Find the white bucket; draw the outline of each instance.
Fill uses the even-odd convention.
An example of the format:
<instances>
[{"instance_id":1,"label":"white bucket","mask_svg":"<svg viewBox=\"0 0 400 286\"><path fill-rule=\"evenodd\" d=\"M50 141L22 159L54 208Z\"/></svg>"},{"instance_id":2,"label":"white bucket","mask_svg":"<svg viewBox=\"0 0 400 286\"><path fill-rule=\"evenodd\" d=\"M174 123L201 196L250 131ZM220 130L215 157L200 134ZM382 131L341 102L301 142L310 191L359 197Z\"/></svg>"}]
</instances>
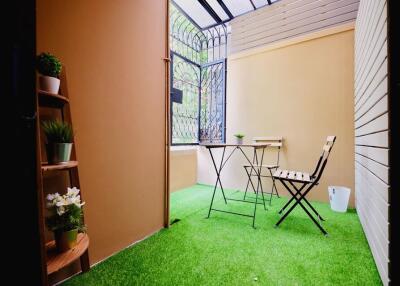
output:
<instances>
[{"instance_id":1,"label":"white bucket","mask_svg":"<svg viewBox=\"0 0 400 286\"><path fill-rule=\"evenodd\" d=\"M330 204L332 210L339 212L346 212L351 191L350 188L339 186L329 186L328 188Z\"/></svg>"}]
</instances>

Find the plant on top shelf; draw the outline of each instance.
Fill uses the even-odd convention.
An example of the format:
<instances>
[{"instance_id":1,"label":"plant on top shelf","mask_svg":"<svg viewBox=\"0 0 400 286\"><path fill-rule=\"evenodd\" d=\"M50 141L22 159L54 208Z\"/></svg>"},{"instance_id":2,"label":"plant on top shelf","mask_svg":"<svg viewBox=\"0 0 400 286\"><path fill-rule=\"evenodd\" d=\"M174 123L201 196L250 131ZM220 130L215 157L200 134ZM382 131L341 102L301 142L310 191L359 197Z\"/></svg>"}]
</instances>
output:
<instances>
[{"instance_id":1,"label":"plant on top shelf","mask_svg":"<svg viewBox=\"0 0 400 286\"><path fill-rule=\"evenodd\" d=\"M54 164L60 164L68 162L70 158L73 143L73 131L71 125L65 122L60 121L56 120L50 120L48 121L42 121L42 127L47 141L46 145L47 157L49 163Z\"/></svg>"},{"instance_id":2,"label":"plant on top shelf","mask_svg":"<svg viewBox=\"0 0 400 286\"><path fill-rule=\"evenodd\" d=\"M40 89L49 93L58 94L60 83L59 76L61 72L62 65L58 58L51 54L47 52L46 53L42 53L37 56L36 61L37 70L41 75L39 81Z\"/></svg>"},{"instance_id":3,"label":"plant on top shelf","mask_svg":"<svg viewBox=\"0 0 400 286\"><path fill-rule=\"evenodd\" d=\"M245 135L241 133L238 133L233 135L236 137L236 143L239 144L243 144L243 139Z\"/></svg>"},{"instance_id":4,"label":"plant on top shelf","mask_svg":"<svg viewBox=\"0 0 400 286\"><path fill-rule=\"evenodd\" d=\"M73 188L67 188L67 193L63 195L56 193L47 195L46 199L47 201L46 206L48 211L48 215L46 218L46 224L49 230L54 232L57 250L61 252L72 248L76 245L78 232L86 232L86 227L83 222L83 215L82 206L86 203L82 202L79 194L80 190L75 187Z\"/></svg>"}]
</instances>

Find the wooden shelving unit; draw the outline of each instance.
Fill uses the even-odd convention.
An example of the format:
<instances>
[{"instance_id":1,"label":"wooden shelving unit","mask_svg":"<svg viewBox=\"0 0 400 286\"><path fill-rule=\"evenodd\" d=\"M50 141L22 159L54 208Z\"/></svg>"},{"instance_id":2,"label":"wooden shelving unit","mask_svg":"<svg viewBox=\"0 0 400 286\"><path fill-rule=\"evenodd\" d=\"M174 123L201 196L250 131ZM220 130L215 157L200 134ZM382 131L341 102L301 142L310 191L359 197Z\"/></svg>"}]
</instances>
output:
<instances>
[{"instance_id":1,"label":"wooden shelving unit","mask_svg":"<svg viewBox=\"0 0 400 286\"><path fill-rule=\"evenodd\" d=\"M68 172L69 180L69 186L80 188L78 165L75 149L75 141L71 154L71 161L61 164L48 164L44 158L44 141L41 137L40 124L42 115L46 113L48 120L48 115L52 114L60 120L67 122L72 125L67 86L65 67L63 67L63 71L60 77L61 83L59 94L54 94L40 90L37 91L37 102L38 126L37 124L38 152L39 162L41 162L39 178L38 198L41 198L39 214L42 218L41 226L42 230L41 239L43 243L42 251L44 259L42 267L43 271L47 273L49 281L49 275L56 275L62 269L70 265L79 259L82 272L88 271L90 267L88 251L89 243L89 238L87 234L78 233L78 243L73 249L60 253L56 251L54 240L46 242L45 227L45 219L44 215L45 211L46 183L46 178L45 173L56 172L61 171ZM59 190L58 193L64 193L66 189L64 190ZM68 278L64 276L56 280ZM55 283L54 278L51 283ZM49 108L52 109L49 114ZM80 194L82 198L82 189Z\"/></svg>"},{"instance_id":2,"label":"wooden shelving unit","mask_svg":"<svg viewBox=\"0 0 400 286\"><path fill-rule=\"evenodd\" d=\"M78 161L70 161L64 164L50 165L46 163L42 164L41 168L43 172L49 171L62 170L66 170L77 167L78 165Z\"/></svg>"},{"instance_id":3,"label":"wooden shelving unit","mask_svg":"<svg viewBox=\"0 0 400 286\"><path fill-rule=\"evenodd\" d=\"M56 249L55 240L46 243L47 263L47 274L51 274L56 272L80 258L88 248L89 244L89 238L87 234L79 233L77 240L77 244L74 248L62 253L58 253Z\"/></svg>"},{"instance_id":4,"label":"wooden shelving unit","mask_svg":"<svg viewBox=\"0 0 400 286\"><path fill-rule=\"evenodd\" d=\"M40 90L38 90L37 93L38 95L39 105L43 107L47 107L62 108L64 105L69 103L69 99L66 97L59 94L55 94Z\"/></svg>"}]
</instances>

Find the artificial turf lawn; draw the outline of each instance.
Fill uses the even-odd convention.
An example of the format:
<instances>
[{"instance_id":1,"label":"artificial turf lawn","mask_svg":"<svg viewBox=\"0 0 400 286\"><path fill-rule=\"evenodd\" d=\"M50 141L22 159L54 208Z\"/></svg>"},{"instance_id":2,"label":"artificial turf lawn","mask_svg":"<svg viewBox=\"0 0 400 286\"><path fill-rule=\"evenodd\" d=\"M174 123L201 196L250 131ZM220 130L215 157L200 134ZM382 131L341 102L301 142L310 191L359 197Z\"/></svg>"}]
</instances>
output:
<instances>
[{"instance_id":1,"label":"artificial turf lawn","mask_svg":"<svg viewBox=\"0 0 400 286\"><path fill-rule=\"evenodd\" d=\"M301 208L297 208L277 229L273 227L279 218L278 211L288 198L273 198L272 204L266 212L260 204L257 209L256 229L252 229L250 218L215 212L211 212L211 218L205 219L212 193L212 187L198 185L171 194L171 220L178 218L179 222L173 224L170 229L164 229L143 241L123 251L92 268L89 272L66 281L64 285L199 285L381 285L380 279L357 215L353 209L345 213L336 213L330 210L329 204L312 203L326 220L323 225L329 233L328 237L323 236ZM253 204L230 202L225 206L219 191L216 196L217 207L252 214ZM243 193L227 191L231 197L241 197Z\"/></svg>"}]
</instances>

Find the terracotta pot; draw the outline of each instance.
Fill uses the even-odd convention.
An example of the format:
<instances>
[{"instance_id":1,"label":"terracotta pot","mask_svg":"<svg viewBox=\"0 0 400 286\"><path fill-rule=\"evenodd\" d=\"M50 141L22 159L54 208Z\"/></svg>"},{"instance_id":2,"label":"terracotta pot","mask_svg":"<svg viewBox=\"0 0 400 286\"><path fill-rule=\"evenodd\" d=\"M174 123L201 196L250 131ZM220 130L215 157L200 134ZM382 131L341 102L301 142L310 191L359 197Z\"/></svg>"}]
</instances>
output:
<instances>
[{"instance_id":1,"label":"terracotta pot","mask_svg":"<svg viewBox=\"0 0 400 286\"><path fill-rule=\"evenodd\" d=\"M55 234L55 240L57 249L59 252L63 252L68 250L71 249L76 246L77 242L77 239L78 229L73 229L73 230L62 232L64 231L57 231L53 234Z\"/></svg>"},{"instance_id":2,"label":"terracotta pot","mask_svg":"<svg viewBox=\"0 0 400 286\"><path fill-rule=\"evenodd\" d=\"M56 94L58 94L59 89L60 85L60 79L54 77L46 76L40 76L39 79L39 85L41 90L51 93Z\"/></svg>"}]
</instances>

